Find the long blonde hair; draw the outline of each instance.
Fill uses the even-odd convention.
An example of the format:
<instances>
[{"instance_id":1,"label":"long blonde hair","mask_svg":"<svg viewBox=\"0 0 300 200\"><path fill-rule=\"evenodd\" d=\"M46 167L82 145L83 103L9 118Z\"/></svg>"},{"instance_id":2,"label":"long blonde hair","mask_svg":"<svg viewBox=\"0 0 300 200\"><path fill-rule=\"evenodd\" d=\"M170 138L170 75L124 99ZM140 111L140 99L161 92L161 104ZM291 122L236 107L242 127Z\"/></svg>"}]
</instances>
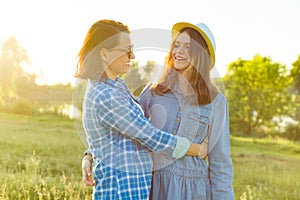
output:
<instances>
[{"instance_id":1,"label":"long blonde hair","mask_svg":"<svg viewBox=\"0 0 300 200\"><path fill-rule=\"evenodd\" d=\"M211 61L207 45L205 41L199 33L195 30L191 28L185 28L180 31L180 34L184 32L188 33L191 39L190 44L189 53L191 60L190 66L184 71L184 76L194 91L197 100L194 104L200 105L204 105L212 102L218 93L218 91L214 84L211 82L210 75L210 63ZM176 85L178 73L174 67L172 56L172 52L174 47L175 42L177 38L175 38L172 43L170 50L166 58L166 68L158 83L152 86L152 90L158 95L162 95L171 91L171 89Z\"/></svg>"}]
</instances>

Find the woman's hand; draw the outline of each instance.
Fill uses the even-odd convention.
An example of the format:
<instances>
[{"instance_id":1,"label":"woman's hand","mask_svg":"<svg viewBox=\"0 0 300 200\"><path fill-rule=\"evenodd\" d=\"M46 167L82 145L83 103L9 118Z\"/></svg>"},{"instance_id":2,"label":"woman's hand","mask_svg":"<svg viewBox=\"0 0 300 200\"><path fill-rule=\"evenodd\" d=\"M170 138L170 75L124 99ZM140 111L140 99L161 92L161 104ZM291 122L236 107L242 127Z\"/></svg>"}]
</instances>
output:
<instances>
[{"instance_id":1,"label":"woman's hand","mask_svg":"<svg viewBox=\"0 0 300 200\"><path fill-rule=\"evenodd\" d=\"M93 180L92 175L92 171L93 159L91 155L89 154L88 154L84 156L82 160L82 170L83 180L87 186L95 186L96 184Z\"/></svg>"},{"instance_id":2,"label":"woman's hand","mask_svg":"<svg viewBox=\"0 0 300 200\"><path fill-rule=\"evenodd\" d=\"M208 154L208 142L204 141L201 144L191 143L190 147L187 152L186 155L195 156L197 156L203 159L207 159L206 158Z\"/></svg>"}]
</instances>

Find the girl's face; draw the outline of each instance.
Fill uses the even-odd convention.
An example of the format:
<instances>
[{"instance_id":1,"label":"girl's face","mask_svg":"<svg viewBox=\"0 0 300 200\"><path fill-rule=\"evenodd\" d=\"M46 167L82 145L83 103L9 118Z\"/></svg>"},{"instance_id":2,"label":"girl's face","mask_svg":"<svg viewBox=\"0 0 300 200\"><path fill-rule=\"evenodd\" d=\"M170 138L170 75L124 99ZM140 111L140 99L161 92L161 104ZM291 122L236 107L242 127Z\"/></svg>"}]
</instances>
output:
<instances>
[{"instance_id":1,"label":"girl's face","mask_svg":"<svg viewBox=\"0 0 300 200\"><path fill-rule=\"evenodd\" d=\"M130 36L128 33L121 33L119 37L119 39L120 43L115 47L111 49L108 49L107 56L108 67L105 71L109 78L113 79L114 80L117 76L121 74L128 73L130 70L130 61L135 58L132 47Z\"/></svg>"},{"instance_id":2,"label":"girl's face","mask_svg":"<svg viewBox=\"0 0 300 200\"><path fill-rule=\"evenodd\" d=\"M190 57L189 53L190 43L190 37L188 33L186 32L182 32L184 33L180 33L176 39L174 45L172 52L172 57L174 65L174 68L177 70L181 73L183 73L183 71L189 67L190 63Z\"/></svg>"}]
</instances>

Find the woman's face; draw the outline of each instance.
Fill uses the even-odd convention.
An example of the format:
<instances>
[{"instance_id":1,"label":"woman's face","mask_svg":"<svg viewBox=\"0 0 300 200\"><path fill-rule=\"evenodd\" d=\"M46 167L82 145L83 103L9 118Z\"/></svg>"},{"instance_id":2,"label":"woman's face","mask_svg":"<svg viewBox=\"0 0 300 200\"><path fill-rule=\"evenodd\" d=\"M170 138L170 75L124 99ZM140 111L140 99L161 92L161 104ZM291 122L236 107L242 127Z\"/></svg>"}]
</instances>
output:
<instances>
[{"instance_id":1,"label":"woman's face","mask_svg":"<svg viewBox=\"0 0 300 200\"><path fill-rule=\"evenodd\" d=\"M176 39L174 45L172 52L172 57L174 64L174 68L180 72L182 73L190 64L190 57L189 53L190 43L190 37L188 33L186 32L182 32L184 33L180 33Z\"/></svg>"},{"instance_id":2,"label":"woman's face","mask_svg":"<svg viewBox=\"0 0 300 200\"><path fill-rule=\"evenodd\" d=\"M130 61L135 58L132 47L130 36L128 33L121 33L119 36L119 41L120 41L118 45L111 49L108 49L107 58L108 66L106 70L105 71L109 78L110 78L114 80L117 76L121 74L128 73L130 70Z\"/></svg>"}]
</instances>

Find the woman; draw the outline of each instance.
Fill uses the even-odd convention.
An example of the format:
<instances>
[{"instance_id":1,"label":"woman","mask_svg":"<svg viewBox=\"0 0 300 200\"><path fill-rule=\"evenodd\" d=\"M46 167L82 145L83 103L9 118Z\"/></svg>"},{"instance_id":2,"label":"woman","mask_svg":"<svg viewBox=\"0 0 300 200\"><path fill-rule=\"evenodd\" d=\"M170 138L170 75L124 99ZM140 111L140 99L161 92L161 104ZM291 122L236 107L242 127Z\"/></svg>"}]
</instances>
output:
<instances>
[{"instance_id":1,"label":"woman","mask_svg":"<svg viewBox=\"0 0 300 200\"><path fill-rule=\"evenodd\" d=\"M202 23L195 25L188 23L182 22L173 25L173 40L170 51L166 60L167 67L166 71L157 84L148 85L144 90L140 97L145 113L146 117L151 118L151 122L157 127L165 131L177 133L182 136L188 137L192 141L196 143L202 143L207 137L209 141L209 147L208 162L198 157L186 156L182 159L176 160L169 158L162 154L153 154L154 164L154 170L151 195L153 200L163 199L164 200L199 199L203 200L207 199L228 200L234 199L232 184L233 178L233 168L230 156L230 143L227 102L225 96L222 95L212 83L210 79L210 71L213 67L215 62L215 42L212 34L206 25Z\"/></svg>"},{"instance_id":2,"label":"woman","mask_svg":"<svg viewBox=\"0 0 300 200\"><path fill-rule=\"evenodd\" d=\"M91 26L87 34L82 47L79 53L79 60L75 76L80 78L89 80L84 98L83 107L83 125L87 138L89 146L89 153L93 155L94 164L93 171L95 183L93 194L93 199L148 199L150 189L152 174L152 163L150 155L150 151L164 154L168 157L178 159L182 157L187 153L193 155L200 155L201 145L197 144L190 145L189 139L182 137L173 135L155 128L144 115L137 99L133 97L124 81L117 76L128 72L130 68L130 60L135 58L132 49L130 34L128 27L122 23L111 20L100 20ZM83 173L87 184L93 185L90 178L86 179L90 172L84 168ZM89 154L84 157L90 163L92 159Z\"/></svg>"}]
</instances>

